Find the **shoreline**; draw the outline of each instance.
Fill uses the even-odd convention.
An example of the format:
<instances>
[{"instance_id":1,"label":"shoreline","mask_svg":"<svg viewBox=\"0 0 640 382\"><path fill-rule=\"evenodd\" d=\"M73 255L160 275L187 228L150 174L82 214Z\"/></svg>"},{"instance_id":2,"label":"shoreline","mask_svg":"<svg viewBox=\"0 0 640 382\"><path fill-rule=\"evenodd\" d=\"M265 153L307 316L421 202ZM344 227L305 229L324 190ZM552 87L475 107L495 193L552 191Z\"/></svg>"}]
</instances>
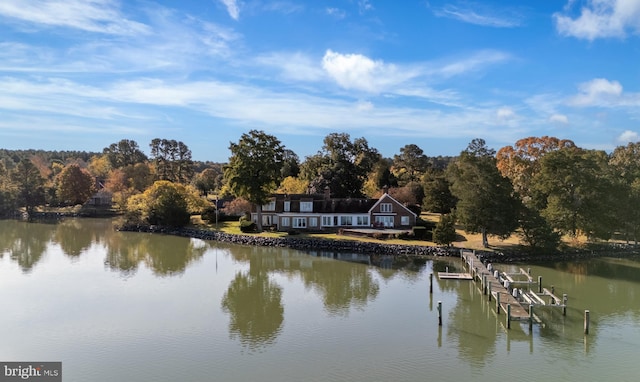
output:
<instances>
[{"instance_id":1,"label":"shoreline","mask_svg":"<svg viewBox=\"0 0 640 382\"><path fill-rule=\"evenodd\" d=\"M230 234L195 228L177 228L143 225L124 225L117 228L117 231L153 233L201 239L241 245L277 247L284 247L304 251L314 250L358 253L379 256L393 256L399 259L421 259L429 257L460 257L460 251L468 248L419 245L390 244L344 240L337 240L289 237L274 238L245 235ZM532 263L566 261L612 256L627 257L640 256L640 245L609 243L605 245L594 245L593 248L568 252L557 252L553 254L537 255L517 252L498 252L482 250L475 250L476 254L486 263Z\"/></svg>"}]
</instances>

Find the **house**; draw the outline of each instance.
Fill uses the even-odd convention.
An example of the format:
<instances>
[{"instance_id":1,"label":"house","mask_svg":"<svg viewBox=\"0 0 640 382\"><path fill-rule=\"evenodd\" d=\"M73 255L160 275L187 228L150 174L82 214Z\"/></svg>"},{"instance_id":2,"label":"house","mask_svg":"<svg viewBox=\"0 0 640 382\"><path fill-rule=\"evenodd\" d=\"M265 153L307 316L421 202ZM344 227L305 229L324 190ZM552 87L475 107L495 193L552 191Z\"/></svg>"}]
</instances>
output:
<instances>
[{"instance_id":1,"label":"house","mask_svg":"<svg viewBox=\"0 0 640 382\"><path fill-rule=\"evenodd\" d=\"M323 194L275 194L268 203L262 206L262 227L271 226L280 231L286 231L292 229L321 230L328 230L342 228L386 228L409 229L415 225L417 215L392 197L385 191L379 199L357 198L331 198L328 187ZM257 213L254 208L251 214L253 221L257 221Z\"/></svg>"}]
</instances>

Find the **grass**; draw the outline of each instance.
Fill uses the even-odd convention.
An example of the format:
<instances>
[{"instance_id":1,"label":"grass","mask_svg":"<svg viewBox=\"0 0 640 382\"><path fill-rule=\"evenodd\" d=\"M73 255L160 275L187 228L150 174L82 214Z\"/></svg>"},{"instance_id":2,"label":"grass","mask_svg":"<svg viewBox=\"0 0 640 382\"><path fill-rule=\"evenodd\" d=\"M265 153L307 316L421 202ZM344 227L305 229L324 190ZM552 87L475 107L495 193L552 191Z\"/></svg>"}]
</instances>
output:
<instances>
[{"instance_id":1,"label":"grass","mask_svg":"<svg viewBox=\"0 0 640 382\"><path fill-rule=\"evenodd\" d=\"M336 233L306 233L302 232L295 237L308 238L314 238L332 240L350 240L355 241L405 245L436 246L438 245L431 241L419 240L385 239L383 240L367 237L340 235ZM215 223L211 224L204 221L203 221L199 215L192 217L191 223L193 227L226 233L239 235L246 234L240 231L238 221L230 221L218 222L217 229ZM460 228L456 229L458 239L452 245L456 247L461 247L475 249L486 249L482 247L482 234L470 234L465 232ZM503 250L517 248L521 244L517 236L513 235L503 242L493 237L489 239L491 247L488 249ZM284 232L280 232L264 231L265 232L250 234L262 237L289 237L288 233ZM422 213L421 217L425 220L436 222L439 220L439 214Z\"/></svg>"}]
</instances>

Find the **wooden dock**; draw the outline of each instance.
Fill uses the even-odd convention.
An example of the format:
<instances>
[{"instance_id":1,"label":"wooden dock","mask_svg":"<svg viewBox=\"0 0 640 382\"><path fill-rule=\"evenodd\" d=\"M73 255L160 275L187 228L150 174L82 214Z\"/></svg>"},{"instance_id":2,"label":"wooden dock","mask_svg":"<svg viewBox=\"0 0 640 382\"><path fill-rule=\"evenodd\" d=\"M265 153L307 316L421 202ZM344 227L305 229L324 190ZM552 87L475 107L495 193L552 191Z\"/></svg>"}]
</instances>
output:
<instances>
[{"instance_id":1,"label":"wooden dock","mask_svg":"<svg viewBox=\"0 0 640 382\"><path fill-rule=\"evenodd\" d=\"M462 260L466 263L473 280L480 281L483 294L489 294L489 299L494 298L496 302L496 313L499 314L503 313L507 314L507 327L510 327L510 321L521 321L532 320L529 310L522 305L505 286L500 279L495 277L493 272L488 269L476 256L474 252L468 251L461 251Z\"/></svg>"},{"instance_id":2,"label":"wooden dock","mask_svg":"<svg viewBox=\"0 0 640 382\"><path fill-rule=\"evenodd\" d=\"M456 273L442 272L438 272L438 278L440 279L444 279L465 280L473 280L473 277L468 273Z\"/></svg>"}]
</instances>

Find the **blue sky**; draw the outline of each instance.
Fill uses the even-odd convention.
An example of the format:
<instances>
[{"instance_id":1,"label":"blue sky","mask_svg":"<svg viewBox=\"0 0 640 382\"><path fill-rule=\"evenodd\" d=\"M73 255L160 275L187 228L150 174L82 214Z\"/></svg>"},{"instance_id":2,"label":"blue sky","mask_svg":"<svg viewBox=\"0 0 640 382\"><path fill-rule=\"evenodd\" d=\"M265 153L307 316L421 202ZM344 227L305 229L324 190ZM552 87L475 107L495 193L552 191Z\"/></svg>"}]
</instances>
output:
<instances>
[{"instance_id":1,"label":"blue sky","mask_svg":"<svg viewBox=\"0 0 640 382\"><path fill-rule=\"evenodd\" d=\"M119 139L133 139L148 153L148 143L155 137L180 140L190 147L196 160L228 161L229 143L254 128L274 135L302 158L318 152L326 135L335 132L364 137L386 157L393 157L405 144L417 144L429 155L457 155L474 138L483 138L495 150L525 137L549 135L573 140L581 147L608 150L640 139L640 0L427 1L423 0L184 0L180 1L94 0L1 0L0 5L0 147L98 151Z\"/></svg>"}]
</instances>

